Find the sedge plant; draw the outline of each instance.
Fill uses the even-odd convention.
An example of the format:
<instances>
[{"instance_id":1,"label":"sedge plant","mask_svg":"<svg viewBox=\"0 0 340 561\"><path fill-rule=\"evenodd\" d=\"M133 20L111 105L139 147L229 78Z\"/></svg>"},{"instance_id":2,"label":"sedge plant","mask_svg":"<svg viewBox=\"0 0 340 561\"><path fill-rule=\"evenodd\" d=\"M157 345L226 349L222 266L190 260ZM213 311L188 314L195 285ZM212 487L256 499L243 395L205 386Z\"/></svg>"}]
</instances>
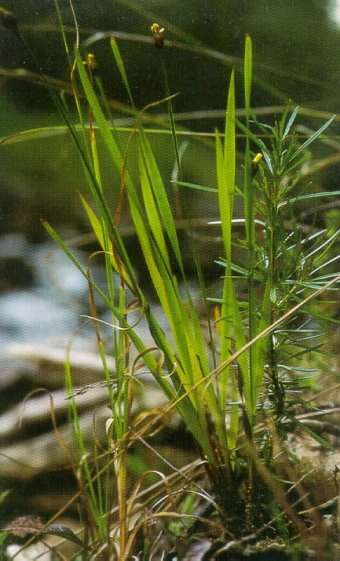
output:
<instances>
[{"instance_id":1,"label":"sedge plant","mask_svg":"<svg viewBox=\"0 0 340 561\"><path fill-rule=\"evenodd\" d=\"M229 531L237 536L240 527L249 528L264 505L258 505L259 476L256 463L265 459L271 470L273 444L269 429L263 431L260 439L256 434L259 422L269 413L278 434L284 435L288 417L294 421L294 409L303 387L303 374L309 375L311 370L295 363L295 359L318 349L305 342L319 335L311 322L313 309L307 306L289 319L288 325L254 342L232 362L230 357L279 320L282 316L317 289L321 289L337 275L315 276L327 263L326 256L337 238L338 232L320 231L305 234L296 223L296 205L311 195L297 193L302 166L308 157L307 149L331 124L332 118L301 145L292 131L299 111L288 112L273 126L257 123L251 110L252 56L251 38L247 36L245 45L244 78L245 122L238 122L235 109L235 77L232 71L229 83L224 133L216 132L215 141L217 196L224 251L221 261L222 297L214 300L214 345L207 346L198 312L189 287L175 221L166 186L157 164L147 132L138 116L124 153L102 106L90 72L77 51L76 66L92 119L98 127L95 133L84 130L84 143L92 158L83 160L95 208L85 195L82 200L88 219L105 256L109 290L104 296L111 309L114 336L122 332L137 349L145 364L176 408L185 425L199 445L216 500ZM168 323L169 335L163 331L138 280L118 227L117 214L108 210L100 179L100 164L96 148L96 134L100 136L120 177L120 194L127 199L130 214L154 292ZM122 304L127 288L136 298L134 306L147 321L158 352L146 349L128 320L130 311ZM116 42L112 39L111 47L118 70L134 107L126 71ZM246 136L240 188L237 174L237 128ZM172 99L169 95L164 101L168 104L175 159L180 160L172 109ZM133 180L129 167L129 150L132 144L138 151L138 181ZM241 198L245 218L234 218L235 197ZM110 285L113 269L120 279L119 298ZM122 384L128 387L131 371L126 361L122 373ZM244 225L244 237L236 240L234 222ZM123 431L115 434L115 440L128 438L129 424L128 420ZM119 463L117 482L127 476ZM123 408L118 416L113 412L113 426L122 418ZM237 246L245 256L245 263L239 263ZM269 145L260 138L264 131L269 137ZM122 528L120 534L121 548L125 543ZM246 299L239 293L243 282ZM246 452L249 444L256 456ZM117 408L118 390L113 401Z\"/></svg>"}]
</instances>

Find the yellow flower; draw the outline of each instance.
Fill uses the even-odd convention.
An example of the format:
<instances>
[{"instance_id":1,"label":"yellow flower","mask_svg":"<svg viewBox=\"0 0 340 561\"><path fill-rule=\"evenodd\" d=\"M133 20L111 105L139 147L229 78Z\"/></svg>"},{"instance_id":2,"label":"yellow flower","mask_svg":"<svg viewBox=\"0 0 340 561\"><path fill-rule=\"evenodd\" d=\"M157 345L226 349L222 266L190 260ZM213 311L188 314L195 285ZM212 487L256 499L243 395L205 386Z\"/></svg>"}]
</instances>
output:
<instances>
[{"instance_id":1,"label":"yellow flower","mask_svg":"<svg viewBox=\"0 0 340 561\"><path fill-rule=\"evenodd\" d=\"M263 154L261 153L257 153L253 159L252 162L253 165L257 165L262 159L263 158Z\"/></svg>"},{"instance_id":2,"label":"yellow flower","mask_svg":"<svg viewBox=\"0 0 340 561\"><path fill-rule=\"evenodd\" d=\"M155 44L155 46L162 48L164 45L164 36L165 28L160 26L158 23L153 23L150 28Z\"/></svg>"}]
</instances>

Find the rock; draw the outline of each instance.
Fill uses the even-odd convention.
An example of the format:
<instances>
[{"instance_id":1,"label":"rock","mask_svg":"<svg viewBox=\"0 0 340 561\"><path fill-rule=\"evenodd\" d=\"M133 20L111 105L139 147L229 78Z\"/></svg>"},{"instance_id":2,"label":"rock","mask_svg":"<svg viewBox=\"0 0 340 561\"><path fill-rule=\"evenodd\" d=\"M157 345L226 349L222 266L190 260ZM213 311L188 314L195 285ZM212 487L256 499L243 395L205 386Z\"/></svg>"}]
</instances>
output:
<instances>
[{"instance_id":1,"label":"rock","mask_svg":"<svg viewBox=\"0 0 340 561\"><path fill-rule=\"evenodd\" d=\"M70 466L72 462L72 430L70 424L66 424L58 428L57 434L53 431L41 434L32 438L15 442L10 445L1 447L0 452L0 473L2 478L21 480L28 480L41 473L56 470L54 469ZM96 438L100 439L103 437L105 428L105 421L109 416L109 411L105 405L91 412L81 416L79 421L80 427L84 435L85 440L88 442L94 438L93 432L94 416L96 420Z\"/></svg>"},{"instance_id":2,"label":"rock","mask_svg":"<svg viewBox=\"0 0 340 561\"><path fill-rule=\"evenodd\" d=\"M57 388L64 385L64 365L67 358L72 366L72 374L75 385L85 385L90 383L97 382L103 379L103 372L102 361L97 353L88 351L81 351L71 348L68 357L67 348L59 346L50 346L45 342L44 347L40 344L27 342L29 343L9 343L5 348L5 352L8 358L24 364L33 366L35 385L53 388ZM115 367L114 361L111 357L107 357L108 366L113 372ZM90 347L91 341L82 341L82 347Z\"/></svg>"},{"instance_id":3,"label":"rock","mask_svg":"<svg viewBox=\"0 0 340 561\"><path fill-rule=\"evenodd\" d=\"M0 416L0 442L7 440L11 437L20 438L20 434L36 425L45 423L51 420L51 411L52 407L56 420L67 416L69 405L69 401L64 390L57 390L57 391L31 398L26 401L11 408L7 412ZM89 392L75 394L75 400L79 414L87 410L93 410L100 404L104 403L107 398L107 389L104 387L94 387Z\"/></svg>"},{"instance_id":4,"label":"rock","mask_svg":"<svg viewBox=\"0 0 340 561\"><path fill-rule=\"evenodd\" d=\"M57 389L64 385L64 372L65 350L60 348L42 348L38 345L24 344L11 344L7 350L8 356L32 364L31 377L33 388L49 387L49 393L35 395L5 411L0 417L0 475L5 478L27 480L41 473L68 466L72 462L64 447L72 449L72 429L66 422L70 403L64 389ZM81 428L88 442L92 442L95 436L98 440L103 439L105 421L110 418L110 410L106 405L108 397L108 391L103 379L102 362L97 354L84 351L71 351L69 358L74 382L73 394L78 410ZM135 387L136 396L132 408L132 414L165 404L166 398L148 372L139 374ZM55 419L59 423L57 435L51 421L51 412L52 402ZM115 364L113 357L106 358L114 380ZM93 434L94 418L96 419L96 435Z\"/></svg>"},{"instance_id":5,"label":"rock","mask_svg":"<svg viewBox=\"0 0 340 561\"><path fill-rule=\"evenodd\" d=\"M38 542L29 546L19 553L22 547L21 545L17 544L12 544L7 546L6 551L6 559L10 560L15 557L16 561L35 561L39 558L39 561L52 561L52 553L48 547L40 542Z\"/></svg>"}]
</instances>

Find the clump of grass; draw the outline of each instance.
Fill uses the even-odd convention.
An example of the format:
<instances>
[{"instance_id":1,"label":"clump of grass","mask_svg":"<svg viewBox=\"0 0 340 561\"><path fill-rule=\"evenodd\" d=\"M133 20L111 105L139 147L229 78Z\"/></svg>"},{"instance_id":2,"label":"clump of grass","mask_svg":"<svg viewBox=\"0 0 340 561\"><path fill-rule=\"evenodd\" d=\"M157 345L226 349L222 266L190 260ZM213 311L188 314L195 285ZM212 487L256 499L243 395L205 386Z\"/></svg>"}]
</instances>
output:
<instances>
[{"instance_id":1,"label":"clump of grass","mask_svg":"<svg viewBox=\"0 0 340 561\"><path fill-rule=\"evenodd\" d=\"M114 441L120 443L120 460L116 466L119 502L121 506L120 552L127 548L126 512L122 509L126 502L126 463L123 459L130 429L127 408L131 370L126 353L122 352L122 341L128 338L138 349L147 367L159 383L199 445L217 504L228 533L240 538L260 518L264 523L272 514L272 495L279 497L282 510L292 518L301 532L301 524L275 483L273 453L275 437L284 438L287 433L287 420L296 425L295 412L300 394L291 393L303 387L303 376L311 371L296 364L297 358L316 350L305 344L306 334L316 335L312 326L313 308L301 305L317 290L324 291L339 280L335 273L326 279L317 274L327 263L326 255L338 235L327 231L305 234L297 222L294 205L310 195L297 195L301 168L306 159L308 146L321 135L331 123L331 119L301 145L292 133L298 110L285 114L273 127L256 122L251 109L252 56L251 39L246 37L244 70L245 122L237 122L235 110L235 78L232 72L229 85L224 134L215 133L217 194L224 251L221 261L223 281L222 296L215 303L211 334L215 340L211 352L205 342L199 316L190 292L174 218L165 184L157 165L147 133L138 117L128 140L128 150L133 143L138 151L139 182L133 181L130 174L127 149L124 155L100 104L91 76L77 52L76 64L81 84L99 132L83 130L84 150L91 158L83 160L96 211L84 197L83 204L92 228L105 255L109 291L104 296L113 316L118 388L112 400ZM168 322L170 336L163 332L138 281L117 224L106 204L100 179L96 137L99 133L120 177L121 196L126 197L140 247L158 301ZM147 321L159 355L145 348L128 321L129 308L124 304L127 289L135 295L138 308ZM236 186L237 161L236 133L238 126L246 136L243 163L243 187ZM243 202L245 238L234 240L234 200L237 195ZM131 91L117 44L112 42L114 58L130 97ZM175 149L174 158L179 161L176 132L169 98L171 128ZM238 262L235 242L244 250L245 262ZM120 279L120 289L112 287L112 267ZM255 130L269 134L269 144L264 143ZM241 298L239 290L245 284L246 299ZM200 275L202 291L205 283Z\"/></svg>"},{"instance_id":2,"label":"clump of grass","mask_svg":"<svg viewBox=\"0 0 340 561\"><path fill-rule=\"evenodd\" d=\"M221 295L207 300L204 273L197 258L197 284L208 320L208 341L187 276L166 179L162 177L142 117L150 108L166 103L169 110L169 124L176 165L181 169L181 155L172 105L173 97L168 90L164 99L137 111L117 41L110 39L113 56L136 118L124 148L113 124L93 58L76 47L74 63L70 64L75 103L80 123L76 128L66 116L66 122L81 157L88 190L80 197L89 223L98 242L106 273L106 289L100 288L49 223L43 225L89 282L90 313L95 327L111 412L105 451L89 450L82 434L73 394L72 371L66 362L66 384L70 399L70 415L74 430L76 472L81 492L81 509L86 529L84 560L93 552L104 551L108 558L126 559L144 549L144 560L161 545L152 546L148 524L160 517L177 518L170 508L147 515L137 513L134 502L139 492L129 493L128 455L130 446L149 432L174 407L198 446L209 483L209 495L200 489L201 495L213 505L221 524L219 537L222 541L256 539L259 531L272 538L274 534L287 541L297 535L308 535L310 523L299 516L290 501L274 458L278 450L287 458L285 477L292 474L284 444L290 430L303 427L295 413L305 407L304 393L314 369L304 363L305 356L313 357L320 349L320 323L324 320L321 301L316 298L335 289L340 275L329 268L335 260L331 252L340 232L329 229L318 230L299 222L298 210L301 202L321 196L300 191L302 167L309 156L308 148L333 123L331 118L301 144L294 131L299 109L287 110L273 126L258 121L251 107L252 74L252 41L247 35L245 42L243 81L245 117L242 122L236 117L234 72L229 78L224 131L215 133L216 188L200 187L216 197L224 252L219 262L221 269ZM156 416L135 421L130 413L139 366L147 368L167 396L169 404ZM126 202L157 303L161 306L168 328L165 333L138 278L119 226L122 206ZM107 202L98 137L109 156L110 164L120 177L118 207L112 210ZM112 314L110 349L115 359L115 373L109 370L95 302L99 296ZM182 523L168 525L169 532L183 534L193 526L182 521L195 515L196 502L192 500L194 486L189 489L177 513ZM147 347L129 318L136 311L147 321L155 346ZM138 177L135 181L129 157L132 147L137 151ZM241 157L238 152L238 131L245 135ZM199 188L178 179L176 188ZM322 520L312 520L326 537ZM131 359L131 345L137 349L138 359ZM114 496L118 503L118 519L113 510ZM236 198L242 214L235 215ZM131 516L135 516L135 527L131 529ZM67 116L64 105L61 114Z\"/></svg>"}]
</instances>

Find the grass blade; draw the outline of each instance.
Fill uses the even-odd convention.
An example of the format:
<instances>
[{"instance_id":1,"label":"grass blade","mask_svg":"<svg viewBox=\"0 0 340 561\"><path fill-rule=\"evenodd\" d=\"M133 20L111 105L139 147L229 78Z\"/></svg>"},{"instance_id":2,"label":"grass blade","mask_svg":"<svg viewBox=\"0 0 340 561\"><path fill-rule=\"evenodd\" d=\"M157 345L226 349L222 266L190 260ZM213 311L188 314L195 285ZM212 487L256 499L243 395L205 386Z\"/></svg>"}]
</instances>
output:
<instances>
[{"instance_id":1,"label":"grass blade","mask_svg":"<svg viewBox=\"0 0 340 561\"><path fill-rule=\"evenodd\" d=\"M116 39L111 36L110 43L113 55L121 77L123 83L126 89L129 99L131 105L134 109L135 106L132 94L127 75L124 63L122 58L120 52Z\"/></svg>"},{"instance_id":2,"label":"grass blade","mask_svg":"<svg viewBox=\"0 0 340 561\"><path fill-rule=\"evenodd\" d=\"M336 115L334 115L325 123L307 139L304 143L300 145L298 149L294 152L289 161L290 161L294 160L297 156L301 154L315 141L319 138L328 127L332 124L336 117Z\"/></svg>"},{"instance_id":3,"label":"grass blade","mask_svg":"<svg viewBox=\"0 0 340 561\"><path fill-rule=\"evenodd\" d=\"M251 103L251 92L253 71L252 60L253 62L252 43L251 37L247 33L245 41L244 68L244 84L245 106L245 110L248 117L250 113Z\"/></svg>"}]
</instances>

